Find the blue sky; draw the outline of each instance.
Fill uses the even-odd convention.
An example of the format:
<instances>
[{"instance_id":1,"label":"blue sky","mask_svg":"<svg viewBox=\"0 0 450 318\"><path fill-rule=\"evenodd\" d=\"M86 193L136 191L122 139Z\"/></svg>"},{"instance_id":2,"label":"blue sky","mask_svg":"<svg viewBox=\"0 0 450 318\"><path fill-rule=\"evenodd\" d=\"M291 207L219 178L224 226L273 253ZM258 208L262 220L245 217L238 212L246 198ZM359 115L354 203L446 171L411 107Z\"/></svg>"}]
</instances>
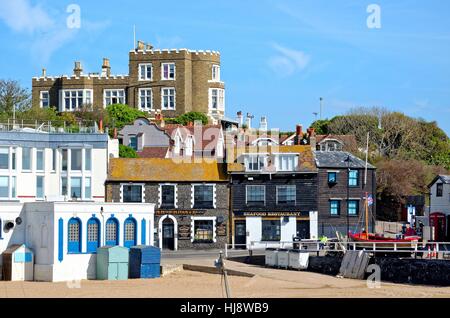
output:
<instances>
[{"instance_id":1,"label":"blue sky","mask_svg":"<svg viewBox=\"0 0 450 318\"><path fill-rule=\"evenodd\" d=\"M76 0L66 1L0 0L0 78L18 79L25 87L31 87L31 77L39 75L43 66L49 75L71 74L74 60L81 60L86 72L99 72L102 58L111 58L112 73L128 74L128 52L133 46L133 25L137 25L137 38L151 43L158 48L182 48L220 50L222 62L222 78L226 83L227 92L226 101L228 117L234 117L238 110L252 113L256 119L263 115L268 116L269 126L293 131L296 123L308 126L314 119L313 112L319 111L319 96L324 98L323 118L344 113L355 106L376 106L402 111L412 116L436 121L450 135L450 7L450 1L398 0L394 1L296 0L248 0L142 1L134 0L122 1L106 0L88 1ZM69 29L66 24L67 6L73 2L81 7L81 29ZM381 10L381 29L367 28L367 7L371 4L378 4Z\"/></svg>"}]
</instances>

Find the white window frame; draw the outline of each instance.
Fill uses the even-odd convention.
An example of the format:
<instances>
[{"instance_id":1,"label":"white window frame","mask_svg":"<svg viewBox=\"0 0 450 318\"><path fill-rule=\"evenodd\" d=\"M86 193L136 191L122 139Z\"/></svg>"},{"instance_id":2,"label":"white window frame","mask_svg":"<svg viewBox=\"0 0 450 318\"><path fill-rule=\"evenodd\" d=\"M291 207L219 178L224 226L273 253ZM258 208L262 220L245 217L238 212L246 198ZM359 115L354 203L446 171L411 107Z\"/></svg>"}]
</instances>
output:
<instances>
[{"instance_id":1,"label":"white window frame","mask_svg":"<svg viewBox=\"0 0 450 318\"><path fill-rule=\"evenodd\" d=\"M6 178L8 183L7 185L8 193L7 197L0 197L0 201L10 200L13 199L12 194L12 178L15 176L7 175L0 175L1 178ZM16 197L17 195L17 184L16 185ZM17 178L16 177L16 181L17 183ZM1 228L0 230L2 230Z\"/></svg>"},{"instance_id":2,"label":"white window frame","mask_svg":"<svg viewBox=\"0 0 450 318\"><path fill-rule=\"evenodd\" d=\"M224 110L225 108L225 90L221 88L210 88L209 91L209 110ZM214 90L216 93L217 103L217 107L213 107L213 96Z\"/></svg>"},{"instance_id":3,"label":"white window frame","mask_svg":"<svg viewBox=\"0 0 450 318\"><path fill-rule=\"evenodd\" d=\"M145 183L121 183L120 186L120 202L123 203L123 187L126 186L141 186L142 196L142 202L140 203L145 203Z\"/></svg>"},{"instance_id":4,"label":"white window frame","mask_svg":"<svg viewBox=\"0 0 450 318\"><path fill-rule=\"evenodd\" d=\"M46 156L46 152L44 148L37 148L36 151L35 170L39 172L44 172L46 170L45 167L46 162L45 158ZM41 152L42 152L42 169L38 169L38 153Z\"/></svg>"},{"instance_id":5,"label":"white window frame","mask_svg":"<svg viewBox=\"0 0 450 318\"><path fill-rule=\"evenodd\" d=\"M175 81L176 79L176 63L174 62L168 62L164 63L161 63L161 80L168 81ZM169 67L169 73L168 71L169 77L167 78L164 77L164 67L167 66ZM173 78L170 78L170 65L173 65L174 67L174 72Z\"/></svg>"},{"instance_id":6,"label":"white window frame","mask_svg":"<svg viewBox=\"0 0 450 318\"><path fill-rule=\"evenodd\" d=\"M164 110L176 110L176 91L175 87L164 87L162 88L161 89L161 109ZM173 90L173 94L174 104L172 109L169 104L168 102L168 107L164 107L164 97L167 96L169 99L170 102L170 96L172 95L165 95L164 93L167 89L167 91Z\"/></svg>"},{"instance_id":7,"label":"white window frame","mask_svg":"<svg viewBox=\"0 0 450 318\"><path fill-rule=\"evenodd\" d=\"M62 112L71 112L76 111L80 109L85 105L91 104L92 105L94 97L93 93L93 89L61 89L60 92L60 98L59 111ZM82 105L78 105L78 95L76 98L76 102L74 106L72 103L72 96L69 97L70 101L70 108L66 110L65 98L66 100L65 93L69 91L71 96L73 91L74 92L78 92L76 93L82 92ZM88 98L88 94L89 92L90 96Z\"/></svg>"},{"instance_id":8,"label":"white window frame","mask_svg":"<svg viewBox=\"0 0 450 318\"><path fill-rule=\"evenodd\" d=\"M44 200L46 196L45 193L46 188L45 185L45 181L46 179L44 175L40 174L39 174L35 176L35 185L36 185L35 189L36 197L35 195L36 200L40 201ZM37 179L39 178L42 178L42 197L38 197Z\"/></svg>"},{"instance_id":9,"label":"white window frame","mask_svg":"<svg viewBox=\"0 0 450 318\"><path fill-rule=\"evenodd\" d=\"M195 202L195 187L198 186L212 186L213 188L213 209L215 209L217 208L216 203L216 184L209 183L205 184L197 183L199 184L192 184L191 187L191 208L194 208Z\"/></svg>"},{"instance_id":10,"label":"white window frame","mask_svg":"<svg viewBox=\"0 0 450 318\"><path fill-rule=\"evenodd\" d=\"M212 66L212 72L211 76L212 80L210 81L215 82L221 82L221 74L220 65L216 64L215 64L213 65Z\"/></svg>"},{"instance_id":11,"label":"white window frame","mask_svg":"<svg viewBox=\"0 0 450 318\"><path fill-rule=\"evenodd\" d=\"M255 184L253 185L246 185L245 191L246 191L245 195L246 201L246 206L248 203L248 188L249 186L258 187L263 187L264 191L264 205L266 205L266 187L265 185Z\"/></svg>"},{"instance_id":12,"label":"white window frame","mask_svg":"<svg viewBox=\"0 0 450 318\"><path fill-rule=\"evenodd\" d=\"M126 93L125 89L104 89L103 92L103 106L106 107L114 104L116 103L112 103L112 98L116 98L117 98L117 104L126 104ZM117 96L115 96L113 97L112 94L113 92L117 92ZM107 98L111 99L110 100L110 104L107 104ZM119 96L119 92L123 92L123 96ZM106 96L107 93L111 93L111 96L109 97ZM120 101L121 98L123 98L123 102Z\"/></svg>"},{"instance_id":13,"label":"white window frame","mask_svg":"<svg viewBox=\"0 0 450 318\"><path fill-rule=\"evenodd\" d=\"M50 96L49 91L40 91L40 107L42 108L46 108L50 107ZM47 102L47 106L44 106L44 101L46 100ZM43 95L45 93L47 94L47 98L44 98Z\"/></svg>"},{"instance_id":14,"label":"white window frame","mask_svg":"<svg viewBox=\"0 0 450 318\"><path fill-rule=\"evenodd\" d=\"M162 183L164 184L159 184L158 201L158 207L161 208L162 204L162 186L173 186L174 188L174 206L177 210L178 206L178 193L177 184L169 183Z\"/></svg>"},{"instance_id":15,"label":"white window frame","mask_svg":"<svg viewBox=\"0 0 450 318\"><path fill-rule=\"evenodd\" d=\"M298 167L299 155L294 153L284 153L280 154L274 154L275 158L275 164L277 171L282 172L287 172L296 171L297 167ZM293 158L293 165L292 169L288 168L287 169L283 169L282 164L282 158L284 157L288 157L289 159Z\"/></svg>"},{"instance_id":16,"label":"white window frame","mask_svg":"<svg viewBox=\"0 0 450 318\"><path fill-rule=\"evenodd\" d=\"M141 110L146 111L152 111L154 110L153 105L153 92L152 88L139 88L138 103L139 107L137 107ZM143 108L142 103L142 97L146 98L145 99L145 105ZM150 105L148 105L148 101L147 100L148 97L150 97ZM140 95L144 92L145 92L145 96ZM149 96L148 93L148 92L150 92Z\"/></svg>"},{"instance_id":17,"label":"white window frame","mask_svg":"<svg viewBox=\"0 0 450 318\"><path fill-rule=\"evenodd\" d=\"M281 187L294 187L295 199L295 201L293 205L297 205L297 187L294 183L294 185L290 184L286 184L284 185L277 185L276 188L276 204L279 204L278 195L280 186Z\"/></svg>"},{"instance_id":18,"label":"white window frame","mask_svg":"<svg viewBox=\"0 0 450 318\"><path fill-rule=\"evenodd\" d=\"M244 162L245 168L247 172L261 172L267 165L267 163L268 159L267 154L246 154L244 158ZM262 167L259 169L250 169L250 158L254 158L255 157L257 158L258 166L262 163Z\"/></svg>"},{"instance_id":19,"label":"white window frame","mask_svg":"<svg viewBox=\"0 0 450 318\"><path fill-rule=\"evenodd\" d=\"M194 236L195 238L195 222L196 220L201 221L213 221L213 243L215 243L217 242L216 233L216 227L217 217L215 216L192 216L191 219L191 243L195 241Z\"/></svg>"},{"instance_id":20,"label":"white window frame","mask_svg":"<svg viewBox=\"0 0 450 318\"><path fill-rule=\"evenodd\" d=\"M153 81L153 67L152 63L140 63L138 66L138 80L141 81ZM149 66L151 70L151 76L149 79L147 76L148 70ZM145 77L142 77L142 73L141 68L145 68Z\"/></svg>"}]
</instances>

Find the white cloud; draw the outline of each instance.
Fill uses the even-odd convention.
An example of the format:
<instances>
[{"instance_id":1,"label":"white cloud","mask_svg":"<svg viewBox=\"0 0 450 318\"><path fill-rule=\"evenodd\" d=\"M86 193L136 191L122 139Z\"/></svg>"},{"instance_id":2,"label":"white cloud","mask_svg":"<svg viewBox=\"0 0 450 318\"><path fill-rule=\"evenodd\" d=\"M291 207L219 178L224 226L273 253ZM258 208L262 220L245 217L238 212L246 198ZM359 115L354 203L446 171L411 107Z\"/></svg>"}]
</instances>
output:
<instances>
[{"instance_id":1,"label":"white cloud","mask_svg":"<svg viewBox=\"0 0 450 318\"><path fill-rule=\"evenodd\" d=\"M32 33L36 31L43 30L53 26L54 22L45 11L39 5L33 6L31 5L28 0L0 0L0 19L13 30L17 32L25 32Z\"/></svg>"},{"instance_id":2,"label":"white cloud","mask_svg":"<svg viewBox=\"0 0 450 318\"><path fill-rule=\"evenodd\" d=\"M285 76L288 76L300 71L304 70L309 64L311 60L311 57L302 51L298 50L291 49L277 44L273 44L272 46L274 50L278 53L278 55L271 57L268 62L269 66L278 74L281 74Z\"/></svg>"}]
</instances>

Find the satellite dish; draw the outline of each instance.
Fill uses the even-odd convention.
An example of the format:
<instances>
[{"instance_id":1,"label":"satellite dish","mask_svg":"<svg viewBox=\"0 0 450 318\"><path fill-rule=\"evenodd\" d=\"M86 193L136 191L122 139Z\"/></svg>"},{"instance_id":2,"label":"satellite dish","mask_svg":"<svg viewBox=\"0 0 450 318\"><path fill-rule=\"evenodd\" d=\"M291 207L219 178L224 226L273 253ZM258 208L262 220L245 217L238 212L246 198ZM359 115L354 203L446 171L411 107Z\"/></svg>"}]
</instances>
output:
<instances>
[{"instance_id":1,"label":"satellite dish","mask_svg":"<svg viewBox=\"0 0 450 318\"><path fill-rule=\"evenodd\" d=\"M17 217L15 220L16 224L18 225L22 224L23 221L21 217Z\"/></svg>"}]
</instances>

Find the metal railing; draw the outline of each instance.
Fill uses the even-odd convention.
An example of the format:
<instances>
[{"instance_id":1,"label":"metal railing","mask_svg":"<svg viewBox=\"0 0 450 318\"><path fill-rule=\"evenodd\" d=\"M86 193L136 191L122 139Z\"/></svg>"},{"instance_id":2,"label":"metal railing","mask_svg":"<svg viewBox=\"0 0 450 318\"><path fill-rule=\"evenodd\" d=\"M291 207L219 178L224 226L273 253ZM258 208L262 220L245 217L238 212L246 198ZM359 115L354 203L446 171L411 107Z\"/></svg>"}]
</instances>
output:
<instances>
[{"instance_id":1,"label":"metal railing","mask_svg":"<svg viewBox=\"0 0 450 318\"><path fill-rule=\"evenodd\" d=\"M98 133L99 129L97 123L94 121L86 121L80 120L75 123L71 123L66 121L52 121L34 120L30 120L8 119L8 120L0 122L0 132L11 132L18 131L25 132L48 133Z\"/></svg>"},{"instance_id":2,"label":"metal railing","mask_svg":"<svg viewBox=\"0 0 450 318\"><path fill-rule=\"evenodd\" d=\"M450 256L450 242L350 242L340 241L336 239L331 239L325 243L318 240L284 241L275 242L253 241L246 244L225 244L225 257L228 257L230 251L244 250L235 247L244 247L248 252L250 256L259 251L263 251L269 248L289 249L295 246L299 249L314 253L325 252L344 252L348 250L359 250L370 253L400 253L413 254L416 258L418 254L426 254L428 258L437 258L439 254Z\"/></svg>"}]
</instances>

